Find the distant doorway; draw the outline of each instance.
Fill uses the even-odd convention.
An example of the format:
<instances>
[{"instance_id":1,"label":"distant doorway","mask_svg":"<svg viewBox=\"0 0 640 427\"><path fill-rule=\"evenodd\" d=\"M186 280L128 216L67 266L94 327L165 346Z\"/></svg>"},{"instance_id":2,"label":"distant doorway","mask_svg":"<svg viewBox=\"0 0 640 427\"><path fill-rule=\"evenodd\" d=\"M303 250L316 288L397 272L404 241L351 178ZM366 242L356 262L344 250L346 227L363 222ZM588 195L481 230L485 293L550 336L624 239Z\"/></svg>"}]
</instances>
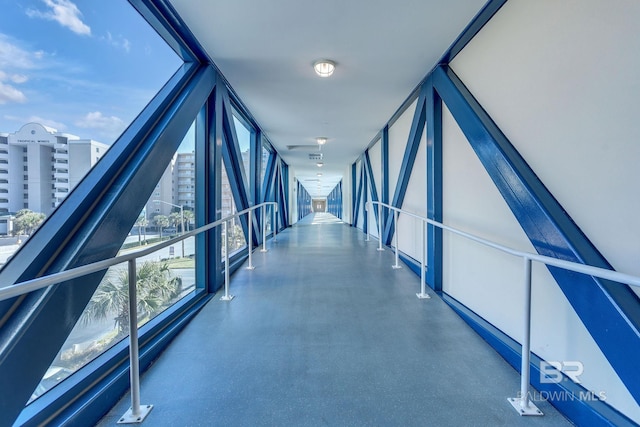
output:
<instances>
[{"instance_id":1,"label":"distant doorway","mask_svg":"<svg viewBox=\"0 0 640 427\"><path fill-rule=\"evenodd\" d=\"M314 213L326 212L326 204L327 204L326 200L322 199L322 200L317 199L313 199L312 202L312 209Z\"/></svg>"}]
</instances>

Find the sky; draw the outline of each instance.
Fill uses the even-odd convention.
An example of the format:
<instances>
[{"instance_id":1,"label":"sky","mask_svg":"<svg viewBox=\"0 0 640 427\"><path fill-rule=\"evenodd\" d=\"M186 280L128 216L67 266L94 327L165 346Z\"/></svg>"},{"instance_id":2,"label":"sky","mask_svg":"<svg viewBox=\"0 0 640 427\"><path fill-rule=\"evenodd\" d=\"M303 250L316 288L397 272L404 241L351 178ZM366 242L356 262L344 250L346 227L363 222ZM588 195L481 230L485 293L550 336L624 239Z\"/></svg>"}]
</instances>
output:
<instances>
[{"instance_id":1,"label":"sky","mask_svg":"<svg viewBox=\"0 0 640 427\"><path fill-rule=\"evenodd\" d=\"M166 44L126 0L0 0L0 133L14 133L28 122L37 122L63 132L110 144L119 136L181 65L182 61Z\"/></svg>"}]
</instances>

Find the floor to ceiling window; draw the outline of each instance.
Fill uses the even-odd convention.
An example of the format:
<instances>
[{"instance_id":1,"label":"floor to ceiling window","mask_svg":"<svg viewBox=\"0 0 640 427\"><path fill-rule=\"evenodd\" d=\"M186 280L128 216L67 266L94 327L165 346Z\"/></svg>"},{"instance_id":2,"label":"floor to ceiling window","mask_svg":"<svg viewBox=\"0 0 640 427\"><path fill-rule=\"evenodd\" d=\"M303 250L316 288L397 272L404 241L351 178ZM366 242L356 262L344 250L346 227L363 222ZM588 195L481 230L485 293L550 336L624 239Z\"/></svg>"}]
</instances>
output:
<instances>
[{"instance_id":1,"label":"floor to ceiling window","mask_svg":"<svg viewBox=\"0 0 640 427\"><path fill-rule=\"evenodd\" d=\"M126 0L99 2L84 0L46 1L29 0L20 2L1 1L3 23L0 33L0 269L60 204L104 154L174 72L182 62Z\"/></svg>"}]
</instances>

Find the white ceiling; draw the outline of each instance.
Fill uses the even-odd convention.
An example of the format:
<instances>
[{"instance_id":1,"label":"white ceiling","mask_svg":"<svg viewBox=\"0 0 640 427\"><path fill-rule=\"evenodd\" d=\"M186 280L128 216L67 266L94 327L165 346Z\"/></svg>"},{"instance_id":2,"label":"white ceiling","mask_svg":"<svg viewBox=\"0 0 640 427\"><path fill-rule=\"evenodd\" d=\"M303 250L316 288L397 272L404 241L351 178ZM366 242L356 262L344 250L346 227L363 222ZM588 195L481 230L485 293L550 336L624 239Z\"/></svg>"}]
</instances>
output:
<instances>
[{"instance_id":1,"label":"white ceiling","mask_svg":"<svg viewBox=\"0 0 640 427\"><path fill-rule=\"evenodd\" d=\"M268 1L250 0L171 0L171 3L248 108L296 177L313 197L324 197L332 190L353 163L484 4L486 0L272 0ZM315 161L309 160L308 154L319 150L304 149L288 150L287 145L314 145L317 136L326 136L330 140L322 149L324 167L318 168ZM338 64L331 78L320 78L313 71L313 63L320 58L329 58Z\"/></svg>"}]
</instances>

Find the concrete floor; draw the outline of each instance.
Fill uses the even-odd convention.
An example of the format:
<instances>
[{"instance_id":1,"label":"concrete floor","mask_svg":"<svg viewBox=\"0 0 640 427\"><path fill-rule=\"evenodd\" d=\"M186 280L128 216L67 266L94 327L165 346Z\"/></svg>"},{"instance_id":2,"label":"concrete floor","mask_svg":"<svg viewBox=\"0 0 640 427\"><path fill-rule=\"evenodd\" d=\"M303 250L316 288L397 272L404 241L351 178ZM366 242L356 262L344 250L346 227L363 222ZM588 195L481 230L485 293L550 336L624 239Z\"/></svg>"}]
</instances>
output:
<instances>
[{"instance_id":1,"label":"concrete floor","mask_svg":"<svg viewBox=\"0 0 640 427\"><path fill-rule=\"evenodd\" d=\"M544 417L520 417L506 400L519 390L519 375L435 295L429 300L418 300L419 278L406 268L393 270L393 252L377 252L377 241L366 242L363 234L327 214L315 214L277 236L277 243L268 243L268 253L254 252L255 271L240 269L231 279L232 302L220 301L218 294L171 344L141 380L142 403L155 406L143 425L154 426L549 426L572 425L546 402L537 402ZM127 394L98 425L112 427L131 404Z\"/></svg>"}]
</instances>

